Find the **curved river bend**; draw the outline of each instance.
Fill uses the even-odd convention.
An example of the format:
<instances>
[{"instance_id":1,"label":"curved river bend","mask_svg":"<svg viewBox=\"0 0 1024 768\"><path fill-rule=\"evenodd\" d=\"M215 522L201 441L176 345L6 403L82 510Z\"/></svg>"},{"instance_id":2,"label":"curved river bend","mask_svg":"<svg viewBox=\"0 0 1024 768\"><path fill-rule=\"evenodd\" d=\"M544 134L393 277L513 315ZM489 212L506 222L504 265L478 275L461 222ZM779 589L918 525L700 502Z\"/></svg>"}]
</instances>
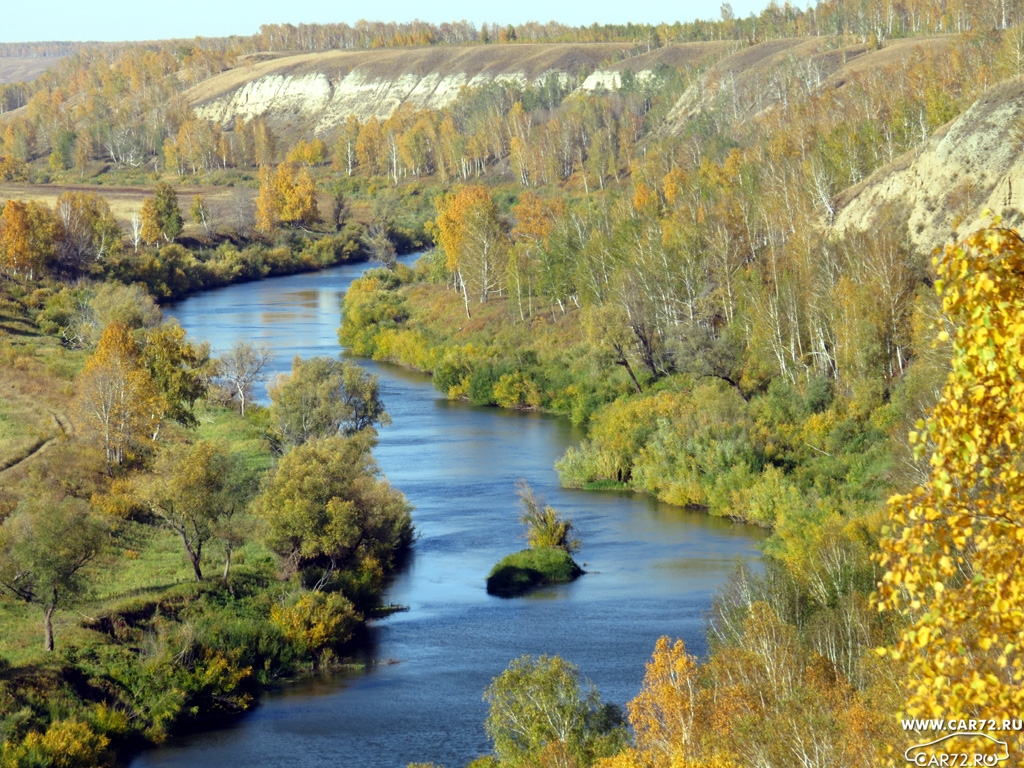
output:
<instances>
[{"instance_id":1,"label":"curved river bend","mask_svg":"<svg viewBox=\"0 0 1024 768\"><path fill-rule=\"evenodd\" d=\"M513 659L523 654L559 654L576 664L605 700L623 705L637 692L656 639L662 634L683 638L692 652L705 652L703 618L714 592L741 560L755 560L761 532L629 494L561 490L552 463L583 435L564 419L451 403L432 388L429 378L399 368L360 361L380 376L382 395L394 424L381 430L376 458L389 480L410 498L418 536L410 562L386 596L410 609L374 624L372 658L398 663L373 665L365 673L295 684L265 696L259 706L221 729L183 736L134 758L131 768L224 768L228 766L357 766L399 768L414 760L457 768L490 749L482 724L487 713L481 692ZM167 310L194 338L209 340L216 354L238 339L263 340L276 351L275 372L290 370L292 356L338 355L339 296L366 265L351 266L233 286L184 299ZM578 525L584 546L578 558L590 573L576 582L512 601L486 595L483 578L498 558L523 546L513 485L521 477Z\"/></svg>"}]
</instances>

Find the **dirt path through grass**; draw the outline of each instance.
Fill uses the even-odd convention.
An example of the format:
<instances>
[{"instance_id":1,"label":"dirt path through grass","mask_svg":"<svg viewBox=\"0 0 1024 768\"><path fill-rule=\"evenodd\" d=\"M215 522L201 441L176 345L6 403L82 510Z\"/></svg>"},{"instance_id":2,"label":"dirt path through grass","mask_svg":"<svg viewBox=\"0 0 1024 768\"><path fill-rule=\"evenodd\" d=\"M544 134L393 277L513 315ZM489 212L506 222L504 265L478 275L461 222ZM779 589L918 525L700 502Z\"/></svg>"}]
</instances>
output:
<instances>
[{"instance_id":1,"label":"dirt path through grass","mask_svg":"<svg viewBox=\"0 0 1024 768\"><path fill-rule=\"evenodd\" d=\"M0 478L6 473L17 468L33 457L43 454L57 441L63 437L73 435L73 425L66 417L56 413L51 413L53 420L60 431L56 435L46 438L42 438L19 456L7 459L0 466Z\"/></svg>"}]
</instances>

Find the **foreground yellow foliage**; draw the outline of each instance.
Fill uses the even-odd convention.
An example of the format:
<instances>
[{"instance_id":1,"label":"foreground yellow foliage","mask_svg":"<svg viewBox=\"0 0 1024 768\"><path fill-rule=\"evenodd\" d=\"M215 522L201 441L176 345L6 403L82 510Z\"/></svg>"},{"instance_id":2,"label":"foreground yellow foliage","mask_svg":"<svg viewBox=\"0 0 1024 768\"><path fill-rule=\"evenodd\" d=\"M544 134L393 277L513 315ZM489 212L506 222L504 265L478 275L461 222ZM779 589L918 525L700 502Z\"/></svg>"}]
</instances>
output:
<instances>
[{"instance_id":1,"label":"foreground yellow foliage","mask_svg":"<svg viewBox=\"0 0 1024 768\"><path fill-rule=\"evenodd\" d=\"M4 765L17 766L29 764L53 766L55 768L77 768L81 766L106 766L111 764L111 755L106 751L110 741L106 736L96 733L86 724L77 720L57 720L52 723L45 733L32 732L26 736L23 743L6 754L8 761Z\"/></svg>"},{"instance_id":2,"label":"foreground yellow foliage","mask_svg":"<svg viewBox=\"0 0 1024 768\"><path fill-rule=\"evenodd\" d=\"M948 250L938 266L944 313L956 331L943 331L939 339L953 335L953 365L939 402L911 438L919 455L931 454L928 484L889 501L890 521L878 561L886 569L877 597L880 610L899 611L907 621L891 654L907 663L905 715L924 718L1018 719L1024 710L1024 568L1024 481L1021 474L1021 451L1024 440L1024 242L1016 231L994 228L979 232ZM1024 748L1024 733L1001 734L1019 750ZM982 752L987 745L980 738L975 746Z\"/></svg>"},{"instance_id":3,"label":"foreground yellow foliage","mask_svg":"<svg viewBox=\"0 0 1024 768\"><path fill-rule=\"evenodd\" d=\"M350 639L355 627L361 619L354 609L352 603L340 593L325 593L313 591L303 594L294 604L287 606L274 606L271 610L271 621L277 625L288 640L304 645L309 651L319 656L325 648L336 645L342 645Z\"/></svg>"}]
</instances>

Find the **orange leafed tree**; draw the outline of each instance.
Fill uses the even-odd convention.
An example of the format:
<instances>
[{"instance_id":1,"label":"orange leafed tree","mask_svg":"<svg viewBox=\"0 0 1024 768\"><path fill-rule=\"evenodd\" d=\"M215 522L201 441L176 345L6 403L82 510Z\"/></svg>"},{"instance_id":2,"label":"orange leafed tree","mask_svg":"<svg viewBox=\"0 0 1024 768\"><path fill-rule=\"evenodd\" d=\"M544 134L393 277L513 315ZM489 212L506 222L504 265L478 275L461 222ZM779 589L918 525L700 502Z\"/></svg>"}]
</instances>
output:
<instances>
[{"instance_id":1,"label":"orange leafed tree","mask_svg":"<svg viewBox=\"0 0 1024 768\"><path fill-rule=\"evenodd\" d=\"M653 764L662 763L676 753L685 754L692 751L700 690L697 679L698 664L695 657L687 653L681 639L670 645L668 637L662 637L657 641L652 660L648 662L642 690L630 703L628 708L630 723L634 731L638 749L645 755L645 762Z\"/></svg>"},{"instance_id":2,"label":"orange leafed tree","mask_svg":"<svg viewBox=\"0 0 1024 768\"><path fill-rule=\"evenodd\" d=\"M16 200L8 200L0 217L0 255L3 259L5 267L16 275L22 272L29 272L32 267L32 256L30 242L29 224L26 203Z\"/></svg>"},{"instance_id":3,"label":"orange leafed tree","mask_svg":"<svg viewBox=\"0 0 1024 768\"><path fill-rule=\"evenodd\" d=\"M31 280L43 271L54 254L58 231L57 223L49 208L39 203L8 199L0 216L0 263L13 274L26 276Z\"/></svg>"},{"instance_id":4,"label":"orange leafed tree","mask_svg":"<svg viewBox=\"0 0 1024 768\"><path fill-rule=\"evenodd\" d=\"M598 762L598 768L736 768L727 750L730 742L727 726L714 733L716 726L722 726L714 712L712 692L703 686L701 670L695 657L687 653L682 640L670 641L668 637L660 637L648 665L640 693L628 704L629 723L633 730L635 745L624 750L614 757ZM723 749L706 749L703 740L718 744Z\"/></svg>"}]
</instances>

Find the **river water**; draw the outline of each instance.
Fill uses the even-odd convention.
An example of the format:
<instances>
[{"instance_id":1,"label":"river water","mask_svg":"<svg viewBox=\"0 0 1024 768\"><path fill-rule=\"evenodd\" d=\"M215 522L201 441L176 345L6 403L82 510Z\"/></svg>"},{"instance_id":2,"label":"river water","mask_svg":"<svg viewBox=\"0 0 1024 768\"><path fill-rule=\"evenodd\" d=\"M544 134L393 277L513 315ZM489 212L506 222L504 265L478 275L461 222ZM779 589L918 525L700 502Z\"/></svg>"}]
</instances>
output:
<instances>
[{"instance_id":1,"label":"river water","mask_svg":"<svg viewBox=\"0 0 1024 768\"><path fill-rule=\"evenodd\" d=\"M131 768L226 768L230 766L355 766L399 768L414 760L457 768L490 749L483 726L486 712L482 691L516 656L557 653L576 664L605 700L623 705L637 692L656 639L662 635L683 638L691 652L705 652L703 620L714 593L741 560L756 561L759 531L628 494L561 490L552 464L582 433L563 419L450 402L434 390L428 377L391 366L363 363L380 376L383 398L394 424L381 430L376 457L387 478L409 498L418 535L408 567L397 578L385 598L410 608L374 624L367 672L292 684L265 695L259 706L223 727L178 738L134 758ZM238 339L267 342L276 352L274 372L290 370L292 356L339 355L340 295L366 265L350 265L319 272L236 285L187 298L167 309L194 338L209 340L216 354ZM576 522L584 545L577 558L589 573L575 582L510 601L486 595L484 579L499 558L523 547L513 485L520 477Z\"/></svg>"}]
</instances>

